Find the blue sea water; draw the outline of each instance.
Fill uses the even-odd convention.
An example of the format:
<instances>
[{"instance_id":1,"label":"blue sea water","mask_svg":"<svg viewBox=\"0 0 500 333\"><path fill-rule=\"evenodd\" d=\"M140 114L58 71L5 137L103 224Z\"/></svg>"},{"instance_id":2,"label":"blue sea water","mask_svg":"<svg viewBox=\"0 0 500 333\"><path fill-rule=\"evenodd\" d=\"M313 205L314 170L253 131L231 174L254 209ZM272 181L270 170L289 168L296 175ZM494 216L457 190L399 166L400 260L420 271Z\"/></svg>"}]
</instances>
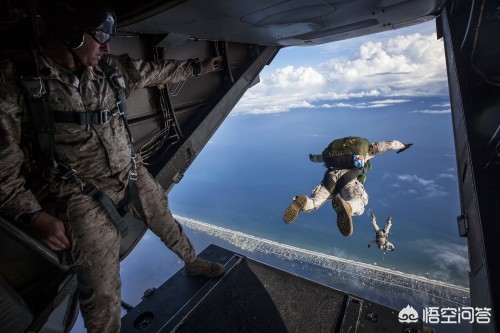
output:
<instances>
[{"instance_id":1,"label":"blue sea water","mask_svg":"<svg viewBox=\"0 0 500 333\"><path fill-rule=\"evenodd\" d=\"M429 114L415 111L432 109L447 102L446 98L429 97L381 108L359 109L348 108L302 109L280 114L258 115L237 115L228 117L211 140L198 156L182 180L170 193L170 206L174 213L218 226L301 248L341 257L468 287L468 267L466 241L458 236L456 218L460 213L454 146L450 113ZM325 170L321 164L309 162L308 153L320 153L332 139L348 135L363 136L372 141L397 140L415 145L401 154L390 151L373 158L373 169L368 172L366 186L369 202L364 214L354 218L354 235L346 238L339 233L336 224L336 216L329 202L314 213L300 215L292 225L286 225L282 220L283 212L296 194L308 194L321 180ZM396 247L396 251L387 253L366 245L375 237L369 215L374 212L381 227L388 216L393 216L393 225L389 239ZM364 99L357 102L370 103L371 99Z\"/></svg>"}]
</instances>

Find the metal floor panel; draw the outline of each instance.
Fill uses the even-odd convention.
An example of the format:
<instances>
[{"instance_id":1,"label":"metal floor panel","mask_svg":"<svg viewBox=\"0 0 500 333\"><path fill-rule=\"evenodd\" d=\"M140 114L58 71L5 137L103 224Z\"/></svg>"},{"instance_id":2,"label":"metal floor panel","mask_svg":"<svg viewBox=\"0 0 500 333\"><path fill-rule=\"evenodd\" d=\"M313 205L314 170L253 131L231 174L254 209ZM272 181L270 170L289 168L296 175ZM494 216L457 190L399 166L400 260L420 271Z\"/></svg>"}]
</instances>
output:
<instances>
[{"instance_id":1,"label":"metal floor panel","mask_svg":"<svg viewBox=\"0 0 500 333\"><path fill-rule=\"evenodd\" d=\"M221 278L188 277L182 269L122 318L122 332L138 333L169 332L343 332L409 332L422 332L422 323L404 324L398 322L398 311L379 305L258 262L214 245L211 245L199 255L203 258L225 264L226 272Z\"/></svg>"}]
</instances>

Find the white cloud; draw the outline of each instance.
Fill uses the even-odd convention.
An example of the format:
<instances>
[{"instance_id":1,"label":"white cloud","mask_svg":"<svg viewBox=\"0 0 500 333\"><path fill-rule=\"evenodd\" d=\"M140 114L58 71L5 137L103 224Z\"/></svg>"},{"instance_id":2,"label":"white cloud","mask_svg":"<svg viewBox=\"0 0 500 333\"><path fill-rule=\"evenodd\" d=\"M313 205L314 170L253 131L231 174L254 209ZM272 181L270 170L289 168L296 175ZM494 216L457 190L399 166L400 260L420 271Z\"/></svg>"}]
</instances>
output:
<instances>
[{"instance_id":1,"label":"white cloud","mask_svg":"<svg viewBox=\"0 0 500 333\"><path fill-rule=\"evenodd\" d=\"M350 108L357 109L376 108L385 107L393 105L408 102L411 100L403 99L399 100L393 99L374 101L366 103L367 102L355 103L348 103L342 102L331 104L327 103L317 106L323 108Z\"/></svg>"},{"instance_id":2,"label":"white cloud","mask_svg":"<svg viewBox=\"0 0 500 333\"><path fill-rule=\"evenodd\" d=\"M316 86L320 86L324 84L325 80L323 76L311 67L303 67L295 68L292 66L287 66L287 67L279 69L272 74L269 80L271 86L279 88L292 89L292 91L297 91L301 90L305 88L310 88Z\"/></svg>"},{"instance_id":3,"label":"white cloud","mask_svg":"<svg viewBox=\"0 0 500 333\"><path fill-rule=\"evenodd\" d=\"M438 271L433 271L433 275L439 275L443 281L450 281L456 271L462 271L469 266L467 246L450 243L436 243L435 241L426 239L427 240L419 240L416 242L421 250L428 255L432 259L433 265L437 267Z\"/></svg>"},{"instance_id":4,"label":"white cloud","mask_svg":"<svg viewBox=\"0 0 500 333\"><path fill-rule=\"evenodd\" d=\"M438 174L436 177L436 178L441 179L445 178L448 179L455 180L456 178L456 176L455 175L446 173L447 174Z\"/></svg>"},{"instance_id":5,"label":"white cloud","mask_svg":"<svg viewBox=\"0 0 500 333\"><path fill-rule=\"evenodd\" d=\"M451 109L446 109L448 110L420 110L410 111L411 113L415 113L432 114L447 114L451 113Z\"/></svg>"},{"instance_id":6,"label":"white cloud","mask_svg":"<svg viewBox=\"0 0 500 333\"><path fill-rule=\"evenodd\" d=\"M407 99L385 99L387 100L383 100L370 102L370 104L385 104L383 105L392 104L396 104L403 103L411 101Z\"/></svg>"},{"instance_id":7,"label":"white cloud","mask_svg":"<svg viewBox=\"0 0 500 333\"><path fill-rule=\"evenodd\" d=\"M361 45L357 54L349 59L330 59L319 66L328 72L327 78L331 81L341 85L343 90L367 90L376 89L382 91L387 96L409 96L420 95L443 94L446 88L446 75L442 41L437 40L435 33L428 35L414 34L394 37L382 42L368 42Z\"/></svg>"},{"instance_id":8,"label":"white cloud","mask_svg":"<svg viewBox=\"0 0 500 333\"><path fill-rule=\"evenodd\" d=\"M404 181L415 182L420 185L423 186L429 186L433 184L435 182L432 180L427 180L419 177L415 175L401 175L397 176L397 179Z\"/></svg>"},{"instance_id":9,"label":"white cloud","mask_svg":"<svg viewBox=\"0 0 500 333\"><path fill-rule=\"evenodd\" d=\"M243 97L235 108L232 114L263 114L285 112L295 108L334 107L370 108L385 107L398 103L403 103L410 100L399 97L444 95L448 93L442 40L437 40L435 33L422 34L413 33L408 35L401 35L383 40L365 42L347 57L336 57L317 64L295 67L290 65L278 68L269 75L261 77L260 83L251 88ZM380 100L367 104L351 103L346 101L364 97L380 98ZM449 110L424 110L415 112L431 113L449 112ZM335 105L330 101L343 101ZM335 48L335 43L331 43L330 48Z\"/></svg>"},{"instance_id":10,"label":"white cloud","mask_svg":"<svg viewBox=\"0 0 500 333\"><path fill-rule=\"evenodd\" d=\"M422 193L425 198L433 198L447 196L448 192L444 191L443 187L439 185L433 179L427 179L414 175L402 174L404 175L397 175L396 179L402 182L407 182L418 187L418 193ZM408 193L417 193L415 189L411 189ZM386 177L386 175L383 176Z\"/></svg>"},{"instance_id":11,"label":"white cloud","mask_svg":"<svg viewBox=\"0 0 500 333\"><path fill-rule=\"evenodd\" d=\"M434 104L430 106L432 107L439 107L450 108L451 106L452 105L448 102L444 103Z\"/></svg>"}]
</instances>

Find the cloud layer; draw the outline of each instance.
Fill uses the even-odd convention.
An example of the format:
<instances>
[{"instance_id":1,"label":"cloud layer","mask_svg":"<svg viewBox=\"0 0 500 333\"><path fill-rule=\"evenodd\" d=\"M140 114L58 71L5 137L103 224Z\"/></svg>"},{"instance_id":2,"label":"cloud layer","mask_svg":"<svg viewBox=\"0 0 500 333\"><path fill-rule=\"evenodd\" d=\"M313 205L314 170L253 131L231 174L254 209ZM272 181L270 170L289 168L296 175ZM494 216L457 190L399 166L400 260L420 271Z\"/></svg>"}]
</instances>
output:
<instances>
[{"instance_id":1,"label":"cloud layer","mask_svg":"<svg viewBox=\"0 0 500 333\"><path fill-rule=\"evenodd\" d=\"M434 179L429 179L416 175L408 174L392 175L386 174L382 177L385 179L394 179L397 181L392 184L393 187L401 189L405 189L406 193L412 195L416 195L417 197L429 199L448 196L447 186L441 183L444 180L455 180L456 178L452 173L443 173L441 174L435 175ZM403 184L407 184L404 187Z\"/></svg>"},{"instance_id":2,"label":"cloud layer","mask_svg":"<svg viewBox=\"0 0 500 333\"><path fill-rule=\"evenodd\" d=\"M468 250L466 245L461 245L450 243L438 243L433 240L418 240L419 248L432 259L434 266L438 268L431 272L439 279L443 281L453 281L454 274L458 271L463 271L465 267L469 267L468 254Z\"/></svg>"},{"instance_id":3,"label":"cloud layer","mask_svg":"<svg viewBox=\"0 0 500 333\"><path fill-rule=\"evenodd\" d=\"M249 90L234 109L233 113L258 114L285 112L295 108L336 107L371 108L386 106L407 101L410 97L444 95L448 94L443 44L442 40L437 40L435 32L427 34L414 33L406 35L397 35L391 38L365 42L354 49L346 51L343 57L338 57L339 51L332 51L336 43L325 46L312 46L311 52L327 52L336 58L326 58L322 62L305 66L296 66L288 65L276 69L269 75L261 77L261 82ZM431 113L448 113L450 108L443 110L443 106L436 104L436 110L418 110L414 112ZM377 103L365 104L355 100L364 97L381 98Z\"/></svg>"}]
</instances>

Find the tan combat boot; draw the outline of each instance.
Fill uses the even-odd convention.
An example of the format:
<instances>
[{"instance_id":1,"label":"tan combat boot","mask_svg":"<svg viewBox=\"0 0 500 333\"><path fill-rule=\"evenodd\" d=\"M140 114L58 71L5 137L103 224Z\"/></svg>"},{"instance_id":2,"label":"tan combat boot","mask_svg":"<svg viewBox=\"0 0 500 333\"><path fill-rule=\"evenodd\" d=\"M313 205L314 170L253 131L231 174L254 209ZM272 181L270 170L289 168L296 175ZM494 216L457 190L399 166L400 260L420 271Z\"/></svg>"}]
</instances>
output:
<instances>
[{"instance_id":1,"label":"tan combat boot","mask_svg":"<svg viewBox=\"0 0 500 333\"><path fill-rule=\"evenodd\" d=\"M196 257L194 261L190 263L185 262L185 271L188 276L193 276L202 275L208 277L218 277L224 273L224 266L218 263L214 262L210 262L199 257Z\"/></svg>"},{"instance_id":2,"label":"tan combat boot","mask_svg":"<svg viewBox=\"0 0 500 333\"><path fill-rule=\"evenodd\" d=\"M339 197L334 197L332 200L332 204L334 209L337 214L337 224L340 231L344 236L351 236L353 232L352 213L352 209L349 203Z\"/></svg>"},{"instance_id":3,"label":"tan combat boot","mask_svg":"<svg viewBox=\"0 0 500 333\"><path fill-rule=\"evenodd\" d=\"M284 217L284 222L288 224L292 223L297 217L299 213L305 206L307 202L307 196L305 195L300 195L296 197L295 197L293 201L288 207L285 212Z\"/></svg>"}]
</instances>

